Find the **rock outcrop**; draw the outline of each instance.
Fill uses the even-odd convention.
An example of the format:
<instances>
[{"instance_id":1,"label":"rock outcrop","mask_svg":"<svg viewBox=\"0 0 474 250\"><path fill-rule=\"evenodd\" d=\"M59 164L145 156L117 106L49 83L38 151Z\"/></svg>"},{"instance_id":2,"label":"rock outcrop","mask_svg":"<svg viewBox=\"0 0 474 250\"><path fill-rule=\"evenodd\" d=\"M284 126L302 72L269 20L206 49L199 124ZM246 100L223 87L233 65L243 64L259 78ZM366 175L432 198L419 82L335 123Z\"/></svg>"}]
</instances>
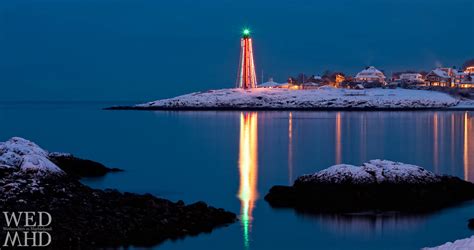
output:
<instances>
[{"instance_id":1,"label":"rock outcrop","mask_svg":"<svg viewBox=\"0 0 474 250\"><path fill-rule=\"evenodd\" d=\"M209 232L216 227L225 225L236 221L236 214L209 206L204 201L188 205L181 201L173 202L147 194L142 195L129 193L124 193L114 190L101 190L89 188L78 181L77 176L67 174L68 170L64 171L50 160L51 155L32 142L21 138L13 138L8 141L0 144L0 206L3 211L17 212L22 211L45 211L52 215L51 233L52 242L50 246L57 249L109 247L113 247L133 245L146 246L157 244L164 240L193 235L203 232ZM0 231L0 238L4 239L6 231ZM5 225L5 221L0 219L0 227ZM80 168L80 160L73 168Z\"/></svg>"},{"instance_id":2,"label":"rock outcrop","mask_svg":"<svg viewBox=\"0 0 474 250\"><path fill-rule=\"evenodd\" d=\"M274 186L264 198L274 207L291 207L303 212L345 212L378 211L427 212L456 204L467 200L474 199L474 184L455 177L437 175L417 166L383 160L372 160L362 166L342 165L336 165L311 175L305 175L298 178L292 186Z\"/></svg>"},{"instance_id":3,"label":"rock outcrop","mask_svg":"<svg viewBox=\"0 0 474 250\"><path fill-rule=\"evenodd\" d=\"M55 164L69 175L73 176L82 177L100 177L112 172L121 172L124 170L117 168L109 168L98 162L93 161L76 157L74 155L66 153L60 153L54 152L48 154L48 158Z\"/></svg>"}]
</instances>

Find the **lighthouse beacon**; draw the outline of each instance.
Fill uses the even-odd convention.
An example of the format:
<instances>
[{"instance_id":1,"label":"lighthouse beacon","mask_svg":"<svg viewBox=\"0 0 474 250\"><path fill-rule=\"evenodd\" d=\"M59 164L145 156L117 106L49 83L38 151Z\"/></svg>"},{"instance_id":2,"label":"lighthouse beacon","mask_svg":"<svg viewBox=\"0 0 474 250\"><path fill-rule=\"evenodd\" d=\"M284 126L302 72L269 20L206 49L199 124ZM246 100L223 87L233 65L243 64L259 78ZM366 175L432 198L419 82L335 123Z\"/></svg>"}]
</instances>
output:
<instances>
[{"instance_id":1,"label":"lighthouse beacon","mask_svg":"<svg viewBox=\"0 0 474 250\"><path fill-rule=\"evenodd\" d=\"M255 67L253 55L252 39L250 36L250 29L244 29L242 33L241 44L241 48L239 68L238 75L237 83L237 87L245 89L256 88L257 84L257 79L255 71Z\"/></svg>"}]
</instances>

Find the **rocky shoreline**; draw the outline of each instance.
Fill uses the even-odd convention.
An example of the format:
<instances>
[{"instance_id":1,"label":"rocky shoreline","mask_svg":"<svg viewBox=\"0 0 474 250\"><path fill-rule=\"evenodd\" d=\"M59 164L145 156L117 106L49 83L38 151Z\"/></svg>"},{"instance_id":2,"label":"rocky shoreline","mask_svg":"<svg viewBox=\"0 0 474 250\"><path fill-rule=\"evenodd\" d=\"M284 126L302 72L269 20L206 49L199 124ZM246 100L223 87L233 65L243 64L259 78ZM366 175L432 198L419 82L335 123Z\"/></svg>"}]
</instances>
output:
<instances>
[{"instance_id":1,"label":"rocky shoreline","mask_svg":"<svg viewBox=\"0 0 474 250\"><path fill-rule=\"evenodd\" d=\"M191 107L187 106L183 107L160 107L124 106L113 106L104 108L104 110L124 110L147 111L429 111L453 111L454 108L456 111L463 110L473 110L474 107L470 108L459 108L455 109L454 107L438 108L440 107L425 107L403 108L398 108L396 107L392 108L370 107L344 107L340 108L332 107L318 107L310 108L300 107L302 108L294 107L283 108L261 107L234 107L230 106L208 107Z\"/></svg>"},{"instance_id":2,"label":"rocky shoreline","mask_svg":"<svg viewBox=\"0 0 474 250\"><path fill-rule=\"evenodd\" d=\"M100 177L105 175L109 173L117 172L121 172L124 170L117 168L109 168L98 162L93 161L76 157L74 155L66 153L58 153L54 152L48 154L48 158L55 164L69 175L79 177L79 178L86 177Z\"/></svg>"},{"instance_id":3,"label":"rocky shoreline","mask_svg":"<svg viewBox=\"0 0 474 250\"><path fill-rule=\"evenodd\" d=\"M377 160L373 160L360 167L348 165L336 165L314 174L299 177L292 186L274 186L264 198L273 207L280 207L293 208L300 212L319 213L336 213L370 211L380 212L387 211L396 211L410 213L419 213L428 212L455 205L468 200L474 199L474 184L451 176L440 176L416 166L396 162Z\"/></svg>"},{"instance_id":4,"label":"rocky shoreline","mask_svg":"<svg viewBox=\"0 0 474 250\"><path fill-rule=\"evenodd\" d=\"M325 86L318 89L306 90L272 89L265 88L247 89L223 89L198 92L131 106L120 106L105 108L111 110L224 110L301 110L316 111L337 110L358 111L410 110L444 109L457 105L460 101L444 93L434 91L399 89L377 89L355 90L335 88Z\"/></svg>"},{"instance_id":5,"label":"rocky shoreline","mask_svg":"<svg viewBox=\"0 0 474 250\"><path fill-rule=\"evenodd\" d=\"M48 152L40 148L36 144L21 138L13 138L8 141L0 144L0 205L3 211L17 212L22 211L45 211L51 214L52 220L50 233L52 240L50 247L58 249L79 248L115 247L132 245L139 246L149 246L157 244L167 239L175 239L189 235L194 235L204 232L211 232L215 227L223 226L236 221L236 214L221 209L212 207L203 202L186 205L183 201L173 202L147 194L122 193L116 190L105 190L93 189L82 184L75 174L69 174L61 169L64 164L57 165L52 162L58 161L57 155L50 160ZM80 166L81 159L70 165L72 169ZM4 238L6 231L1 231L0 238ZM60 157L69 157L68 162L72 159L68 154Z\"/></svg>"}]
</instances>

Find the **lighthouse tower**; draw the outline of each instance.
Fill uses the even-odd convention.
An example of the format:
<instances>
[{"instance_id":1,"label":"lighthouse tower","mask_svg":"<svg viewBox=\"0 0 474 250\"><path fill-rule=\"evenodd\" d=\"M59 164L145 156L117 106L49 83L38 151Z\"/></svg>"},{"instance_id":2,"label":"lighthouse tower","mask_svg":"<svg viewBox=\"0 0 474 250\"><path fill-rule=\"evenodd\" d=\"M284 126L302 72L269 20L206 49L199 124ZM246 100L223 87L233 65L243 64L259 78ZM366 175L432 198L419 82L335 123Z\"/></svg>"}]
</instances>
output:
<instances>
[{"instance_id":1,"label":"lighthouse tower","mask_svg":"<svg viewBox=\"0 0 474 250\"><path fill-rule=\"evenodd\" d=\"M256 88L257 82L257 78L256 76L253 55L252 40L250 36L250 29L244 29L242 34L241 43L241 48L239 68L237 83L237 87L247 89L252 88Z\"/></svg>"}]
</instances>

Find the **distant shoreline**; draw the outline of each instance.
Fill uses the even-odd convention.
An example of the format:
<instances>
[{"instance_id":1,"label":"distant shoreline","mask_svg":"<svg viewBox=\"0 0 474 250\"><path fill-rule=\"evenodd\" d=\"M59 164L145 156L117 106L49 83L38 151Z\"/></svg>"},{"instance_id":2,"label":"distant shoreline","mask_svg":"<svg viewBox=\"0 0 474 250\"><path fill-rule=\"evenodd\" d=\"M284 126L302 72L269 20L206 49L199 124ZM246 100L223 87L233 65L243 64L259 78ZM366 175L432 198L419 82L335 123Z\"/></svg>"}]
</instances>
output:
<instances>
[{"instance_id":1,"label":"distant shoreline","mask_svg":"<svg viewBox=\"0 0 474 250\"><path fill-rule=\"evenodd\" d=\"M468 110L474 110L474 101L461 100L446 93L421 90L393 89L379 89L353 90L330 88L320 88L322 89L308 90L266 89L228 89L212 90L187 94L167 99L163 99L136 105L120 105L103 108L107 110L137 110L160 111L418 111L435 110L439 111Z\"/></svg>"},{"instance_id":2,"label":"distant shoreline","mask_svg":"<svg viewBox=\"0 0 474 250\"><path fill-rule=\"evenodd\" d=\"M415 108L379 108L375 107L371 108L359 108L355 107L351 108L329 108L331 107L323 108L272 108L264 107L260 108L250 107L249 108L237 107L153 107L131 106L113 106L109 107L103 108L103 110L108 110L123 111L127 110L144 111L211 111L233 111L237 112L242 111L306 111L310 112L317 111L326 111L330 112L345 111L355 112L378 111L474 111L474 107L455 107L457 106L442 108L437 107Z\"/></svg>"}]
</instances>

